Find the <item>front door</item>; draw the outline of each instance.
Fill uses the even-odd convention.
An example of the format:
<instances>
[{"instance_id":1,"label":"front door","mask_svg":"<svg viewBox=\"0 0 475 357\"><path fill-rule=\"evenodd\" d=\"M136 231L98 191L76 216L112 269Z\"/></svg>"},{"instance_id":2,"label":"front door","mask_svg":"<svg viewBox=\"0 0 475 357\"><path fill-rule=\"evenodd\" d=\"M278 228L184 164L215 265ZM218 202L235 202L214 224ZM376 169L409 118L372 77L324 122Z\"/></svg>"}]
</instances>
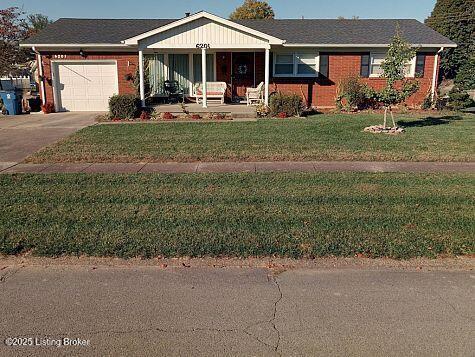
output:
<instances>
[{"instance_id":1,"label":"front door","mask_svg":"<svg viewBox=\"0 0 475 357\"><path fill-rule=\"evenodd\" d=\"M234 98L239 97L244 98L246 94L246 88L254 86L254 52L240 52L238 53L233 53L232 70L232 76L233 96Z\"/></svg>"}]
</instances>

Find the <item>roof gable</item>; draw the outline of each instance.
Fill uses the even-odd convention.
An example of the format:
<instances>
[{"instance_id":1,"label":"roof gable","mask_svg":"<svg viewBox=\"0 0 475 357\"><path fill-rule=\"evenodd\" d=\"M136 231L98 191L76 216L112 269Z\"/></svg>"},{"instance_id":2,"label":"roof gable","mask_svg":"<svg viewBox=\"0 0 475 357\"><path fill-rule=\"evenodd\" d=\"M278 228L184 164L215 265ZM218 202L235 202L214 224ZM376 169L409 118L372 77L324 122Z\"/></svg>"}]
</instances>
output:
<instances>
[{"instance_id":1,"label":"roof gable","mask_svg":"<svg viewBox=\"0 0 475 357\"><path fill-rule=\"evenodd\" d=\"M164 26L159 27L151 31L145 32L137 36L129 38L122 42L128 45L133 45L138 44L139 41L144 39L170 30L196 21L202 19L206 19L226 27L235 29L235 30L267 40L271 44L283 44L285 41L276 37L252 28L247 27L241 24L223 18L204 11L202 11L192 15L175 21Z\"/></svg>"}]
</instances>

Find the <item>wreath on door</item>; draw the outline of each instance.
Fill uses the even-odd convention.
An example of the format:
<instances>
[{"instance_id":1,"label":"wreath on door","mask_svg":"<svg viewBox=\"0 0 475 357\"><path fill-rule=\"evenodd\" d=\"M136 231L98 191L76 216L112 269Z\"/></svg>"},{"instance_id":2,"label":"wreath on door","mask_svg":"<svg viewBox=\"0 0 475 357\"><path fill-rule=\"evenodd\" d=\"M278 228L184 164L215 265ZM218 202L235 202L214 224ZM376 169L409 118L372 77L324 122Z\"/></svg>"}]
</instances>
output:
<instances>
[{"instance_id":1,"label":"wreath on door","mask_svg":"<svg viewBox=\"0 0 475 357\"><path fill-rule=\"evenodd\" d=\"M239 66L238 64L237 71L239 75L244 75L248 73L248 65L246 64L240 64Z\"/></svg>"}]
</instances>

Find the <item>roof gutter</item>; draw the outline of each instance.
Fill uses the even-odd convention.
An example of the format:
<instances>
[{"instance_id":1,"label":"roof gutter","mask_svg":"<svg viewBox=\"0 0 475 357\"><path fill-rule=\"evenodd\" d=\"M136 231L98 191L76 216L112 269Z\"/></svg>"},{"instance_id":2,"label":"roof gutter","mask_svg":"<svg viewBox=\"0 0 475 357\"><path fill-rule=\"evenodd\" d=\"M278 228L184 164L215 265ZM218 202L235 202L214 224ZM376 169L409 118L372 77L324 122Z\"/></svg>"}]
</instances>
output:
<instances>
[{"instance_id":1,"label":"roof gutter","mask_svg":"<svg viewBox=\"0 0 475 357\"><path fill-rule=\"evenodd\" d=\"M42 58L40 52L36 50L35 46L33 46L32 49L35 54L36 54L37 58L37 63L39 74L39 78L41 99L43 105L45 104L46 94L44 82L44 76Z\"/></svg>"},{"instance_id":2,"label":"roof gutter","mask_svg":"<svg viewBox=\"0 0 475 357\"><path fill-rule=\"evenodd\" d=\"M322 47L345 48L353 48L357 47L362 48L386 48L391 44L351 44L329 43L321 44L291 43L284 43L283 46L286 47ZM434 48L438 48L442 47L447 48L455 48L458 46L455 44L413 44L412 47Z\"/></svg>"},{"instance_id":3,"label":"roof gutter","mask_svg":"<svg viewBox=\"0 0 475 357\"><path fill-rule=\"evenodd\" d=\"M31 48L35 47L37 48L41 47L52 48L75 48L79 47L100 48L109 48L111 47L124 48L131 47L122 43L116 43L112 44L106 43L102 44L94 43L60 44L34 44L22 43L19 47L26 48Z\"/></svg>"},{"instance_id":4,"label":"roof gutter","mask_svg":"<svg viewBox=\"0 0 475 357\"><path fill-rule=\"evenodd\" d=\"M431 91L431 96L432 106L434 106L434 102L436 98L436 91L438 84L439 62L440 54L446 49L443 47L441 47L435 56L434 61L434 66L432 82Z\"/></svg>"}]
</instances>

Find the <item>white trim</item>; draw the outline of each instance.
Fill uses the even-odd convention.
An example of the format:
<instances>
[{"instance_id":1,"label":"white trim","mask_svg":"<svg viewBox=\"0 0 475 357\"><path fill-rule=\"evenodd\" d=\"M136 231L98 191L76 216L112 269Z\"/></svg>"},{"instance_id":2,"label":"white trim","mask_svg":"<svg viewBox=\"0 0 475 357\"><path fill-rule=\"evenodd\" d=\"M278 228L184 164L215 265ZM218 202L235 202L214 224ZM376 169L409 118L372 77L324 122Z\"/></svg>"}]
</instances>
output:
<instances>
[{"instance_id":1,"label":"white trim","mask_svg":"<svg viewBox=\"0 0 475 357\"><path fill-rule=\"evenodd\" d=\"M50 61L51 69L51 74L53 97L55 109L56 113L60 111L59 102L59 96L57 92L59 90L59 86L57 82L58 79L56 73L58 69L58 64L66 63L84 63L91 64L95 63L106 64L114 64L116 67L116 74L115 93L119 95L119 82L118 67L117 60L83 60L85 59L77 60L71 60L63 59L65 60L57 59L53 59Z\"/></svg>"},{"instance_id":2,"label":"white trim","mask_svg":"<svg viewBox=\"0 0 475 357\"><path fill-rule=\"evenodd\" d=\"M23 43L18 46L24 48L36 47L37 48L41 47L54 48L60 47L58 48L73 48L80 47L78 48L89 47L100 47L98 48L107 47L121 47L119 48L129 47L129 46L122 43L88 43L66 44L31 44Z\"/></svg>"},{"instance_id":3,"label":"white trim","mask_svg":"<svg viewBox=\"0 0 475 357\"><path fill-rule=\"evenodd\" d=\"M45 91L44 77L43 79L44 73L43 68L42 57L39 51L38 52L34 46L32 49L36 54L37 56L37 63L40 86L41 99L42 105L46 104L46 89Z\"/></svg>"},{"instance_id":4,"label":"white trim","mask_svg":"<svg viewBox=\"0 0 475 357\"><path fill-rule=\"evenodd\" d=\"M437 78L439 67L439 61L440 53L444 51L444 47L441 47L434 57L434 63L432 80L431 89L431 97L433 104L435 99L436 95L437 86L436 86L438 78Z\"/></svg>"},{"instance_id":5,"label":"white trim","mask_svg":"<svg viewBox=\"0 0 475 357\"><path fill-rule=\"evenodd\" d=\"M203 108L207 108L207 57L206 48L202 48L202 92L203 90L202 102Z\"/></svg>"},{"instance_id":6,"label":"white trim","mask_svg":"<svg viewBox=\"0 0 475 357\"><path fill-rule=\"evenodd\" d=\"M171 29L194 21L198 19L205 18L246 33L268 40L272 44L282 44L286 42L281 39L274 37L264 33L239 24L207 12L205 11L201 11L190 16L182 18L164 26L158 28L154 30L146 32L137 36L132 37L123 41L124 44L129 45L137 45L139 41L144 39L166 31Z\"/></svg>"},{"instance_id":7,"label":"white trim","mask_svg":"<svg viewBox=\"0 0 475 357\"><path fill-rule=\"evenodd\" d=\"M218 51L220 50L239 49L247 50L252 49L264 49L269 48L269 44L213 44L209 50L213 50ZM196 47L188 44L168 44L156 43L146 46L141 46L144 50L147 49L184 49L188 50L192 49L196 49Z\"/></svg>"},{"instance_id":8,"label":"white trim","mask_svg":"<svg viewBox=\"0 0 475 357\"><path fill-rule=\"evenodd\" d=\"M329 48L333 47L356 48L360 47L365 48L382 48L389 47L390 44L349 44L327 43L320 44L318 43L314 44L304 43L284 43L283 46L286 47L318 47ZM456 44L413 44L410 46L418 48L422 47L427 48L435 48L440 47L455 48L459 46Z\"/></svg>"}]
</instances>

